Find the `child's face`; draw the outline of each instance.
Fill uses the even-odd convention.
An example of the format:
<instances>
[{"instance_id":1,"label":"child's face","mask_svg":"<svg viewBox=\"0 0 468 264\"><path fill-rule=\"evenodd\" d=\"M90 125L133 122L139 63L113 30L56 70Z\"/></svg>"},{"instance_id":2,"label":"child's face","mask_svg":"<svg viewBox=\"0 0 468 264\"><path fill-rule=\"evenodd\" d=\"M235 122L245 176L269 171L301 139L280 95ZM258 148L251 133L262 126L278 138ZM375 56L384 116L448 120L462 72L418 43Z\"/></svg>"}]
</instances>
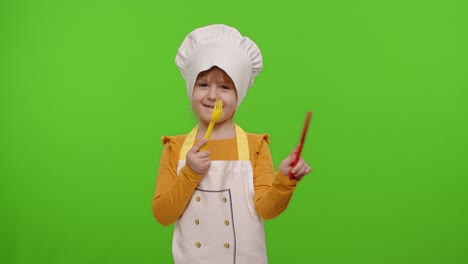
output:
<instances>
[{"instance_id":1,"label":"child's face","mask_svg":"<svg viewBox=\"0 0 468 264\"><path fill-rule=\"evenodd\" d=\"M214 105L217 98L221 99L223 103L223 109L221 117L216 123L220 123L232 120L232 118L237 106L237 93L236 88L231 78L221 69L217 67L212 67L212 68L199 74L195 83L192 96L192 107L199 117L200 121L206 124L209 124L213 110Z\"/></svg>"}]
</instances>

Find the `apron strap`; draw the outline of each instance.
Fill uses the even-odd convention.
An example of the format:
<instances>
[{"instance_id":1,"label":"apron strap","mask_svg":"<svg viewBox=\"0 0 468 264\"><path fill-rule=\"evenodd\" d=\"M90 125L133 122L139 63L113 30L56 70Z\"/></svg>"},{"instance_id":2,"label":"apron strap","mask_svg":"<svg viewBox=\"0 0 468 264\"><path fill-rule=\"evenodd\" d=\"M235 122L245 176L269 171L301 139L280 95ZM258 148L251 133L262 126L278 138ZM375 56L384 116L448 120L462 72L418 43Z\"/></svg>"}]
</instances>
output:
<instances>
[{"instance_id":1,"label":"apron strap","mask_svg":"<svg viewBox=\"0 0 468 264\"><path fill-rule=\"evenodd\" d=\"M191 149L195 141L196 136L198 129L198 124L197 124L186 137L182 146L179 157L179 160L185 160L187 152Z\"/></svg>"},{"instance_id":2,"label":"apron strap","mask_svg":"<svg viewBox=\"0 0 468 264\"><path fill-rule=\"evenodd\" d=\"M237 146L238 150L238 159L241 160L249 160L249 148L248 139L246 134L239 126L235 125L236 129Z\"/></svg>"},{"instance_id":3,"label":"apron strap","mask_svg":"<svg viewBox=\"0 0 468 264\"><path fill-rule=\"evenodd\" d=\"M246 134L239 126L235 125L238 154L238 159L241 160L249 160L249 150L248 139ZM198 125L196 125L186 137L182 146L179 157L179 160L185 160L187 152L191 149L195 141L198 129Z\"/></svg>"}]
</instances>

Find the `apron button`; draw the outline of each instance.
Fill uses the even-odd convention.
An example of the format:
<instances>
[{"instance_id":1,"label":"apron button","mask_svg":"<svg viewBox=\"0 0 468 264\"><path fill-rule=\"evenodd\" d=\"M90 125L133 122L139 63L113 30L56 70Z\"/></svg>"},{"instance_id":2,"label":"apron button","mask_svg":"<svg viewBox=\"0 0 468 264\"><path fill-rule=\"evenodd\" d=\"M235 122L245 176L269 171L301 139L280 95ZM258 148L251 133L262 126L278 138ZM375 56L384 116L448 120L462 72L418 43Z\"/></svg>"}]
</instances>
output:
<instances>
[{"instance_id":1,"label":"apron button","mask_svg":"<svg viewBox=\"0 0 468 264\"><path fill-rule=\"evenodd\" d=\"M224 221L225 226L228 226L229 225L229 221L227 220Z\"/></svg>"},{"instance_id":2,"label":"apron button","mask_svg":"<svg viewBox=\"0 0 468 264\"><path fill-rule=\"evenodd\" d=\"M198 249L199 248L201 247L201 243L200 242L196 242L195 245Z\"/></svg>"},{"instance_id":3,"label":"apron button","mask_svg":"<svg viewBox=\"0 0 468 264\"><path fill-rule=\"evenodd\" d=\"M201 200L200 196L198 196L194 199L198 202Z\"/></svg>"},{"instance_id":4,"label":"apron button","mask_svg":"<svg viewBox=\"0 0 468 264\"><path fill-rule=\"evenodd\" d=\"M198 219L194 219L196 220L194 221L195 225L199 225L199 220Z\"/></svg>"},{"instance_id":5,"label":"apron button","mask_svg":"<svg viewBox=\"0 0 468 264\"><path fill-rule=\"evenodd\" d=\"M228 249L230 247L229 243L224 243L224 248Z\"/></svg>"},{"instance_id":6,"label":"apron button","mask_svg":"<svg viewBox=\"0 0 468 264\"><path fill-rule=\"evenodd\" d=\"M222 198L223 203L226 203L227 202L227 198L225 197Z\"/></svg>"}]
</instances>

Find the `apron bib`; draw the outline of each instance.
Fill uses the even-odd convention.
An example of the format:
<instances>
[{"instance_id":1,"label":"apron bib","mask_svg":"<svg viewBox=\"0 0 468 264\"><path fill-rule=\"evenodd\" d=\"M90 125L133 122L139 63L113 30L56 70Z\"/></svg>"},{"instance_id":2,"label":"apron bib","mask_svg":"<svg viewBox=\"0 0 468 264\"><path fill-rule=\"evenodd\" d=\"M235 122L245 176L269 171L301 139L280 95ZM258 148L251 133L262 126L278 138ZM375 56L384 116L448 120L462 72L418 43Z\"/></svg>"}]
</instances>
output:
<instances>
[{"instance_id":1,"label":"apron bib","mask_svg":"<svg viewBox=\"0 0 468 264\"><path fill-rule=\"evenodd\" d=\"M180 264L190 263L191 264L205 263L222 264L226 263L235 264L253 263L258 264L267 263L264 228L262 219L257 215L253 201L254 194L253 177L253 171L249 156L249 151L247 135L240 127L236 126L236 135L239 160L226 161L220 160L212 160L211 165L194 192L183 214L175 223L172 249L175 263ZM187 136L181 150L178 164L177 173L186 165L186 153L194 144L198 126L196 126Z\"/></svg>"}]
</instances>

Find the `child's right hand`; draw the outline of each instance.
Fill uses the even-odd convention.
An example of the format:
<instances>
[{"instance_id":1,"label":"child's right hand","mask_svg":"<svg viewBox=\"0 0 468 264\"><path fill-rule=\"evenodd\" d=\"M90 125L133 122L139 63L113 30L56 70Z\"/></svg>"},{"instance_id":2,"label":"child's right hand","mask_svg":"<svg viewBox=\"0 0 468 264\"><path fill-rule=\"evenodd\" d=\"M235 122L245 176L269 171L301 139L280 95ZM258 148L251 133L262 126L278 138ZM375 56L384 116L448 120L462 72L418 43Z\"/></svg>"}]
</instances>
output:
<instances>
[{"instance_id":1,"label":"child's right hand","mask_svg":"<svg viewBox=\"0 0 468 264\"><path fill-rule=\"evenodd\" d=\"M205 150L200 152L200 148L208 142L208 139L203 139L196 144L188 151L186 156L187 164L191 169L197 173L201 174L205 174L206 172L209 168L211 164L211 160L209 158L209 154L210 154L209 150Z\"/></svg>"}]
</instances>

